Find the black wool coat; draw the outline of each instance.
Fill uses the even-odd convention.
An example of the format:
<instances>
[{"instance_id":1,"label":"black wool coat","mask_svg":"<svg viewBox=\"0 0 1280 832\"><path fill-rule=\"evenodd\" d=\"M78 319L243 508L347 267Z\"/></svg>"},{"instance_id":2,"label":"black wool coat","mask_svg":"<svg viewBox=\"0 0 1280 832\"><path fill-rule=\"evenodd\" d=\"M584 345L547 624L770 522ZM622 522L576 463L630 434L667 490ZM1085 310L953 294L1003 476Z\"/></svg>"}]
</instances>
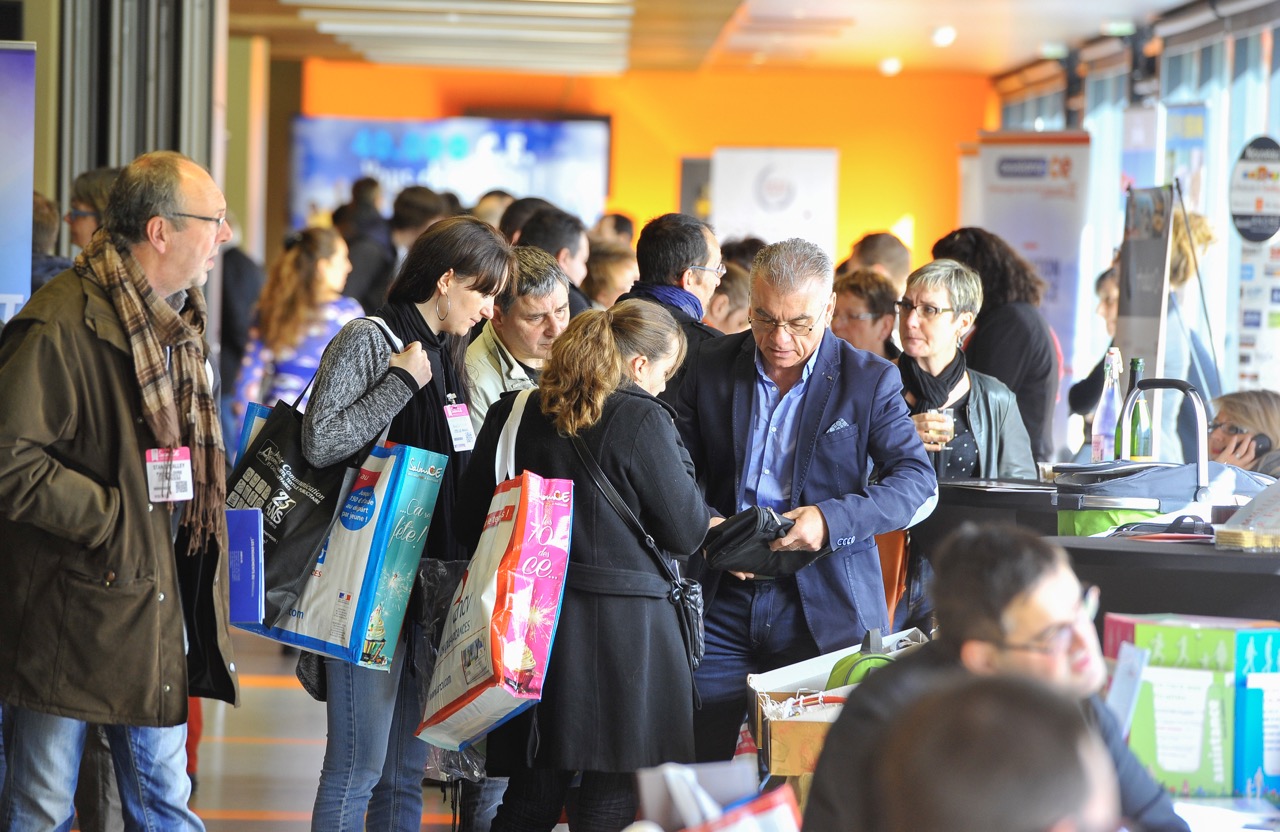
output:
<instances>
[{"instance_id":1,"label":"black wool coat","mask_svg":"<svg viewBox=\"0 0 1280 832\"><path fill-rule=\"evenodd\" d=\"M488 758L490 774L501 774L531 762L537 768L626 772L667 762L693 761L693 683L675 607L665 598L613 593L660 576L654 557L597 488L567 438L558 435L550 419L541 412L538 391L531 393L516 438L515 470L574 480L574 499L569 574L540 704L489 735ZM677 433L670 408L632 384L608 397L600 421L580 434L607 477L660 548L682 558L702 544L710 515L695 482L693 465ZM496 485L495 460L498 437L512 409L514 397L506 396L490 408L461 484L454 514L458 542L474 550Z\"/></svg>"}]
</instances>

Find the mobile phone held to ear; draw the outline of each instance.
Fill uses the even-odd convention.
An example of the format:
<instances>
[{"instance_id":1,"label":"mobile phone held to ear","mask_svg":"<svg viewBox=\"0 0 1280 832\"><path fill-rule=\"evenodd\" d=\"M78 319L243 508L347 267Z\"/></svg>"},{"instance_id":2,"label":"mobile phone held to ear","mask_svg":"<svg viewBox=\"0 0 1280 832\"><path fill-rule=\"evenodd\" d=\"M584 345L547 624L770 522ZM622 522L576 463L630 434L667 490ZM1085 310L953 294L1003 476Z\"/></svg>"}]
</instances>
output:
<instances>
[{"instance_id":1,"label":"mobile phone held to ear","mask_svg":"<svg viewBox=\"0 0 1280 832\"><path fill-rule=\"evenodd\" d=\"M1254 451L1254 456L1259 459L1264 456L1272 450L1272 439L1266 434L1259 433L1253 437Z\"/></svg>"}]
</instances>

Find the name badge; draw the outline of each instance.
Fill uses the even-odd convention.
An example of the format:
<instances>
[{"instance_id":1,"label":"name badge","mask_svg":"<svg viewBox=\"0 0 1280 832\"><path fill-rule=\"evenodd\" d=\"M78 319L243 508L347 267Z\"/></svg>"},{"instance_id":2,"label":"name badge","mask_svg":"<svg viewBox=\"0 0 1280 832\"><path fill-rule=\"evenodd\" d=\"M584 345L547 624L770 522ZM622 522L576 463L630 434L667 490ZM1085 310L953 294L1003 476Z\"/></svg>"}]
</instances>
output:
<instances>
[{"instance_id":1,"label":"name badge","mask_svg":"<svg viewBox=\"0 0 1280 832\"><path fill-rule=\"evenodd\" d=\"M147 450L145 454L145 463L149 492L149 497L152 502L164 502L187 501L193 499L193 479L189 446L183 446L175 449L160 448Z\"/></svg>"},{"instance_id":2,"label":"name badge","mask_svg":"<svg viewBox=\"0 0 1280 832\"><path fill-rule=\"evenodd\" d=\"M464 404L453 404L444 407L445 416L450 429L454 450L459 452L472 450L476 439L469 413L468 405Z\"/></svg>"}]
</instances>

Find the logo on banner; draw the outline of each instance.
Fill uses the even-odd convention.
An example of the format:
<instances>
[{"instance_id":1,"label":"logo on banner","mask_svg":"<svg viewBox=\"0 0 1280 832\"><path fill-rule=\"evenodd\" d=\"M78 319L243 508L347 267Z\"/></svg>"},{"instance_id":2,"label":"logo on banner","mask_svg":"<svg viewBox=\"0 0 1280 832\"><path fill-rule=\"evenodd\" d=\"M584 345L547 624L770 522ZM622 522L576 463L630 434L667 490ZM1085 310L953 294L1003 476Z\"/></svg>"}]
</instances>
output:
<instances>
[{"instance_id":1,"label":"logo on banner","mask_svg":"<svg viewBox=\"0 0 1280 832\"><path fill-rule=\"evenodd\" d=\"M768 211L785 211L796 197L796 185L787 177L776 173L774 166L770 165L761 169L756 179L755 186L755 193L757 201L761 208Z\"/></svg>"},{"instance_id":2,"label":"logo on banner","mask_svg":"<svg viewBox=\"0 0 1280 832\"><path fill-rule=\"evenodd\" d=\"M1037 179L1045 178L1049 170L1049 161L1042 157L1005 157L998 160L997 169L1000 176L1004 178Z\"/></svg>"},{"instance_id":3,"label":"logo on banner","mask_svg":"<svg viewBox=\"0 0 1280 832\"><path fill-rule=\"evenodd\" d=\"M1258 310L1245 310L1243 313L1243 326L1251 328L1261 328L1262 322L1262 313Z\"/></svg>"}]
</instances>

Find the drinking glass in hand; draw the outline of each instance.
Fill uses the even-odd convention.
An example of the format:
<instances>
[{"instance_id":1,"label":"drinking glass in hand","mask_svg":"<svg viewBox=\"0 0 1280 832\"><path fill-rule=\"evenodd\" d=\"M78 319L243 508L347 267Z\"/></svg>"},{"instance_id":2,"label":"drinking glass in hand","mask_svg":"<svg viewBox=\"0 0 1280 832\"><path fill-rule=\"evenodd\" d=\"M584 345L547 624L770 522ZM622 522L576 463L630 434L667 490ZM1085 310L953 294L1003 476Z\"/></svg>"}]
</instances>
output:
<instances>
[{"instance_id":1,"label":"drinking glass in hand","mask_svg":"<svg viewBox=\"0 0 1280 832\"><path fill-rule=\"evenodd\" d=\"M954 437L955 429L953 408L933 408L926 411L930 414L941 417L944 422L932 426L932 433L937 443L941 445L940 450L929 452L938 478L942 479L946 470L950 451L948 444Z\"/></svg>"}]
</instances>

